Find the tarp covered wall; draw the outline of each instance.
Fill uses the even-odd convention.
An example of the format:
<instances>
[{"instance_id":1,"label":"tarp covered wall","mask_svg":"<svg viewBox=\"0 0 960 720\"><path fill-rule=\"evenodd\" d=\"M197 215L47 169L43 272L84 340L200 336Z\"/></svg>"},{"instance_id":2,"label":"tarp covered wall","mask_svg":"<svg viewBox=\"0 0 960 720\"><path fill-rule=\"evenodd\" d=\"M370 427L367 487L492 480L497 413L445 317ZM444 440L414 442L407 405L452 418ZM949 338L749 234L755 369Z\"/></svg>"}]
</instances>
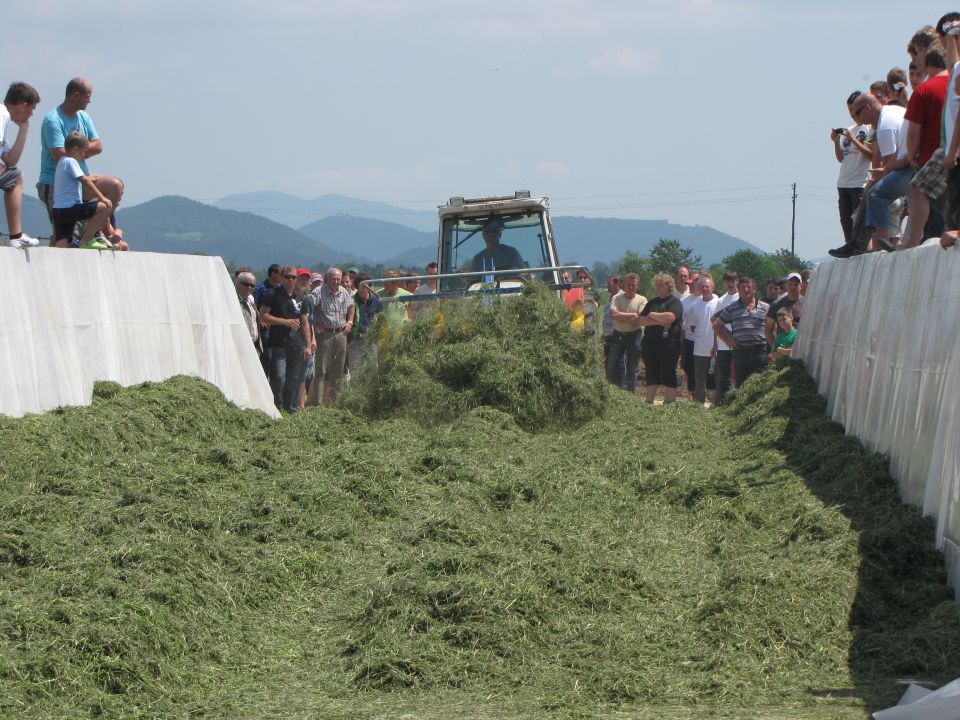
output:
<instances>
[{"instance_id":1,"label":"tarp covered wall","mask_svg":"<svg viewBox=\"0 0 960 720\"><path fill-rule=\"evenodd\" d=\"M272 395L242 317L237 295L220 257L65 250L42 247L23 250L0 247L0 283L5 299L0 326L0 414L14 417L48 411L59 406L90 404L94 382L104 380L127 386L183 375L198 376L219 388L226 398L241 407L259 409L276 418Z\"/></svg>"},{"instance_id":2,"label":"tarp covered wall","mask_svg":"<svg viewBox=\"0 0 960 720\"><path fill-rule=\"evenodd\" d=\"M936 520L936 546L944 552L951 586L960 596L960 249L943 250L936 242L910 251L872 254L819 265L813 276L792 356L803 360L827 402L830 415L869 449L889 455L891 475L898 480L902 498Z\"/></svg>"}]
</instances>

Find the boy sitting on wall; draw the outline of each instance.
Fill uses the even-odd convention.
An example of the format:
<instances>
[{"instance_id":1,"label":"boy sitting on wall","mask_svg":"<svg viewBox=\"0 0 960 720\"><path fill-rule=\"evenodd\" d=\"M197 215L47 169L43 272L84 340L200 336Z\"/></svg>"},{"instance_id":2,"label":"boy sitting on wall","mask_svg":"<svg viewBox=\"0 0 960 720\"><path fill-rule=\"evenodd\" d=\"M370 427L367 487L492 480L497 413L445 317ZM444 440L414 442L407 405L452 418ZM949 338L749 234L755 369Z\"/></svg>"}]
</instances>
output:
<instances>
[{"instance_id":1,"label":"boy sitting on wall","mask_svg":"<svg viewBox=\"0 0 960 720\"><path fill-rule=\"evenodd\" d=\"M65 154L58 162L55 175L53 211L55 247L71 247L71 238L74 224L79 221L88 220L79 243L79 248L103 250L113 249L112 245L104 241L102 233L98 239L93 238L104 225L112 209L112 203L85 174L78 162L84 158L89 142L81 133L74 131L67 136L64 145ZM84 187L99 199L85 202L81 199Z\"/></svg>"}]
</instances>

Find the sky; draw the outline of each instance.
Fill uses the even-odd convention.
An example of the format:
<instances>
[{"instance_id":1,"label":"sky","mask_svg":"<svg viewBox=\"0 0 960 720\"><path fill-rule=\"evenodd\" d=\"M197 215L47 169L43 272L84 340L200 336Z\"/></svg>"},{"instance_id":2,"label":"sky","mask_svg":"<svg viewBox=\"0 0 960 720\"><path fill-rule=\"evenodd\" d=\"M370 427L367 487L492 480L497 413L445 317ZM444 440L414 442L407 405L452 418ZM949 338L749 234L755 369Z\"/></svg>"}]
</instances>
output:
<instances>
[{"instance_id":1,"label":"sky","mask_svg":"<svg viewBox=\"0 0 960 720\"><path fill-rule=\"evenodd\" d=\"M66 82L79 74L94 85L89 111L103 140L104 153L90 162L91 170L124 178L126 207L164 195L181 195L210 204L225 195L271 189L307 198L333 193L432 212L450 196L480 197L524 190L549 197L555 215L652 219L716 228L771 252L791 245L791 184L797 183L795 251L803 258L817 258L842 243L836 207L836 163L829 129L850 124L845 97L909 62L905 47L915 31L952 8L925 2L807 2L700 0L490 0L350 0L192 1L37 0L5 6L0 82L27 81L42 95L21 164L30 189L37 179L41 117L62 101Z\"/></svg>"}]
</instances>

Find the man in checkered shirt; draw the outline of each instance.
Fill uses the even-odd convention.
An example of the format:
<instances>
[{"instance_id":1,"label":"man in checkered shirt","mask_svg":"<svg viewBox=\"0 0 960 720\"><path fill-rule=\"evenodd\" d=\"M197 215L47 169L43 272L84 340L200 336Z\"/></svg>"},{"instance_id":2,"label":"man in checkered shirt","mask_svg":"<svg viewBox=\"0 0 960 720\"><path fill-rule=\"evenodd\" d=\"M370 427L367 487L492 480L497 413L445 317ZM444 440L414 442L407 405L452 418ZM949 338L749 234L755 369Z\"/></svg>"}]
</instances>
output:
<instances>
[{"instance_id":1,"label":"man in checkered shirt","mask_svg":"<svg viewBox=\"0 0 960 720\"><path fill-rule=\"evenodd\" d=\"M314 340L316 347L315 373L307 401L311 405L330 405L336 399L344 372L347 355L348 336L353 326L355 307L349 292L342 285L342 271L334 266L326 272L324 284L310 292L314 299L315 311Z\"/></svg>"}]
</instances>

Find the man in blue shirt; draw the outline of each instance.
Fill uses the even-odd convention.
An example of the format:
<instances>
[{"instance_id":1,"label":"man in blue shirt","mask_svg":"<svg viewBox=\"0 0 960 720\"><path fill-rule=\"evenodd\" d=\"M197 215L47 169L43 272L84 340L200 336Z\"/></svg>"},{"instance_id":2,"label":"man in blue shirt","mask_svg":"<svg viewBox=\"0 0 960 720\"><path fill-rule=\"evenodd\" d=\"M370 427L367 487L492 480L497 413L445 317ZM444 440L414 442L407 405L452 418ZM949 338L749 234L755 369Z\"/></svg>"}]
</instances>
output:
<instances>
[{"instance_id":1,"label":"man in blue shirt","mask_svg":"<svg viewBox=\"0 0 960 720\"><path fill-rule=\"evenodd\" d=\"M46 114L41 127L41 156L39 179L37 185L38 196L47 208L52 224L53 188L57 163L65 154L64 145L66 137L75 131L86 137L89 142L84 158L80 163L81 168L93 182L101 193L110 200L114 211L120 202L124 187L122 181L115 177L89 173L86 160L102 152L102 143L91 118L85 111L92 98L92 85L79 76L68 83L63 103ZM127 245L121 241L121 233L115 228L115 217L110 219L102 229L106 239L125 250ZM90 190L85 189L83 199L88 200L96 199Z\"/></svg>"}]
</instances>

